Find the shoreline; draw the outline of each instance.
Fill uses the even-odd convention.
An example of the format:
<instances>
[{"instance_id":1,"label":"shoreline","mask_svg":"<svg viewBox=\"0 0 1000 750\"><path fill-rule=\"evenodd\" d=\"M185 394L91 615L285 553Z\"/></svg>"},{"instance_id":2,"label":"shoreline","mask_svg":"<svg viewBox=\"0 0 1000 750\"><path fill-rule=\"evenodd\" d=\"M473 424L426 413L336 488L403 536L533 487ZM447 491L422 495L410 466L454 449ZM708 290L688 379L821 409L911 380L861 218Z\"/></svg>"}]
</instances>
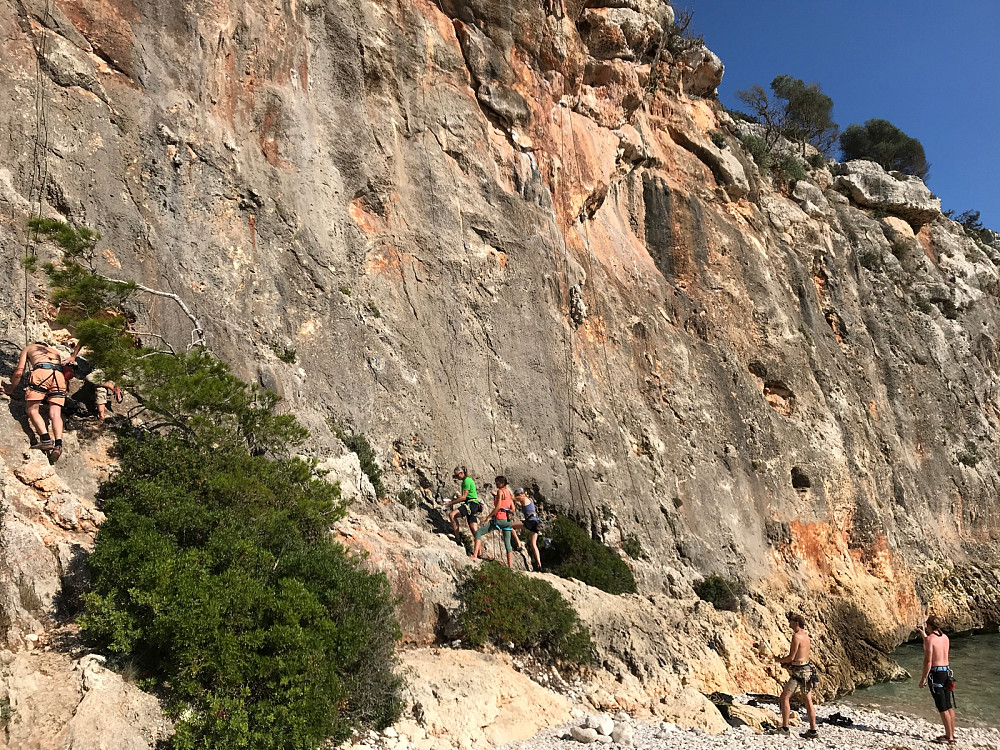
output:
<instances>
[{"instance_id":1,"label":"shoreline","mask_svg":"<svg viewBox=\"0 0 1000 750\"><path fill-rule=\"evenodd\" d=\"M709 735L697 729L685 730L661 721L629 719L620 714L614 718L632 728L632 746L637 750L662 750L677 748L688 750L735 750L742 747L751 750L769 750L794 746L851 750L858 748L874 750L914 750L931 747L949 747L961 750L1000 750L1000 727L956 727L956 743L949 745L938 745L933 740L942 734L942 726L911 715L886 712L831 702L817 707L819 737L811 740L800 738L799 734L808 728L804 709L793 710L792 726L789 737L760 734L749 726L733 727L718 735ZM544 730L527 740L502 745L503 750L579 750L584 744L567 736L570 729L584 723L586 716L562 725ZM853 721L852 727L830 724L824 721L836 713Z\"/></svg>"}]
</instances>

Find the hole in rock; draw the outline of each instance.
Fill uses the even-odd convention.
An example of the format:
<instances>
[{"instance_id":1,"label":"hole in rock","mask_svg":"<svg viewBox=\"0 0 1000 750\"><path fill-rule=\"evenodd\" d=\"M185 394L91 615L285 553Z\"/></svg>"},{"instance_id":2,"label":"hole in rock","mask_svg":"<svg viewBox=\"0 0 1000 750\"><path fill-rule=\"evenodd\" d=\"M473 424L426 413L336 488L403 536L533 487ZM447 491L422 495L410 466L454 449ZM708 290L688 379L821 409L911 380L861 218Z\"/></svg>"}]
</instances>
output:
<instances>
[{"instance_id":1,"label":"hole in rock","mask_svg":"<svg viewBox=\"0 0 1000 750\"><path fill-rule=\"evenodd\" d=\"M811 481L808 475L799 467L796 466L791 468L791 481L792 485L796 490L803 491L809 489L811 486Z\"/></svg>"}]
</instances>

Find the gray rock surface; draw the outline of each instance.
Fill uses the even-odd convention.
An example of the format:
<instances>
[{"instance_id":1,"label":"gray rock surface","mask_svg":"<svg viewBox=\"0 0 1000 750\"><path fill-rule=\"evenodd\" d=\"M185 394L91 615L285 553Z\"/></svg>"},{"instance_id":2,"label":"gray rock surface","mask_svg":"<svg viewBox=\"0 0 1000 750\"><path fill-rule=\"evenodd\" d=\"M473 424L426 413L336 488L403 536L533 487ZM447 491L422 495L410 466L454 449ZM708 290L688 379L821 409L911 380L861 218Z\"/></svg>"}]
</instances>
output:
<instances>
[{"instance_id":1,"label":"gray rock surface","mask_svg":"<svg viewBox=\"0 0 1000 750\"><path fill-rule=\"evenodd\" d=\"M557 18L536 1L444 0L440 3L332 0L262 9L237 0L215 0L198 8L174 0L59 4L74 33L54 21L43 34L62 36L40 62L26 5L0 0L0 196L0 272L13 282L0 287L6 373L17 346L44 329L43 279L20 266L30 212L85 223L101 231L100 268L182 294L206 323L209 344L239 375L278 391L314 434L306 450L320 458L344 455L329 421L368 435L385 474L389 498L356 505L373 524L402 517L428 536L438 529L425 509L397 501L404 488L451 495L451 467L465 463L480 480L504 472L515 484L536 485L544 508L576 517L615 546L634 534L649 559L631 561L643 596L690 595L690 582L710 572L746 582L753 601L793 602L826 627L834 666L826 687L886 671L875 654L898 643L932 600L953 627L1000 621L995 573L1000 525L997 459L1000 348L991 327L1000 314L996 260L939 215L937 200L917 183L848 164L828 215L811 214L755 176L744 194L736 171L702 145L724 126L708 97L722 77L722 61L704 49L682 60L596 60L571 17ZM30 521L68 541L89 535L79 513L15 478L7 529L41 591L57 580L56 555ZM162 300L144 299L139 313L180 348L190 341L189 321ZM592 617L622 647L613 660L622 677L658 652L621 634L613 611ZM745 640L721 643L743 653L780 622L780 613L746 604ZM58 478L81 500L94 496L74 448L57 465ZM921 229L907 244L894 246L871 209L882 206ZM432 556L411 554L446 596L452 577ZM432 637L436 611L408 592L423 638ZM9 442L2 457L11 466L24 462ZM691 631L701 633L715 614L697 615ZM294 365L277 359L282 347L296 349ZM734 142L727 149L742 166L750 164ZM18 609L23 633L34 623ZM419 545L415 531L399 544Z\"/></svg>"},{"instance_id":2,"label":"gray rock surface","mask_svg":"<svg viewBox=\"0 0 1000 750\"><path fill-rule=\"evenodd\" d=\"M919 177L887 172L876 163L865 160L854 160L842 165L842 171L835 183L837 188L847 193L852 201L862 206L881 209L899 217L918 227L941 215L941 200L934 196Z\"/></svg>"},{"instance_id":3,"label":"gray rock surface","mask_svg":"<svg viewBox=\"0 0 1000 750\"><path fill-rule=\"evenodd\" d=\"M124 682L120 676L104 668L99 660L89 656L75 661L63 654L51 652L33 654L22 652L0 671L0 682L9 701L10 715L0 747L22 750L103 750L111 746L125 750L151 750L169 737L173 730L155 698Z\"/></svg>"},{"instance_id":4,"label":"gray rock surface","mask_svg":"<svg viewBox=\"0 0 1000 750\"><path fill-rule=\"evenodd\" d=\"M599 733L596 729L589 727L579 727L575 726L570 728L569 732L573 739L580 743L587 744L593 743L598 739Z\"/></svg>"},{"instance_id":5,"label":"gray rock surface","mask_svg":"<svg viewBox=\"0 0 1000 750\"><path fill-rule=\"evenodd\" d=\"M696 46L683 53L682 60L690 69L683 79L685 92L694 96L708 96L713 94L722 81L725 70L724 64L716 54L704 46Z\"/></svg>"}]
</instances>

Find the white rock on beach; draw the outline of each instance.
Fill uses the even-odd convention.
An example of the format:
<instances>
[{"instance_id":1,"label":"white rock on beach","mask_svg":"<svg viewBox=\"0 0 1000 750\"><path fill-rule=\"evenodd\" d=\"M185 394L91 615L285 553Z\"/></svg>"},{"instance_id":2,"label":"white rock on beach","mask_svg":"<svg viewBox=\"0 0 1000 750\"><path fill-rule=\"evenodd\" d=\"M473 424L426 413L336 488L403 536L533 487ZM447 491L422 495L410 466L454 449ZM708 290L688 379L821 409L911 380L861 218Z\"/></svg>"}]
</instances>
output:
<instances>
[{"instance_id":1,"label":"white rock on beach","mask_svg":"<svg viewBox=\"0 0 1000 750\"><path fill-rule=\"evenodd\" d=\"M612 740L616 743L623 746L632 746L634 738L634 731L630 725L625 723L619 723L614 728L611 734Z\"/></svg>"},{"instance_id":2,"label":"white rock on beach","mask_svg":"<svg viewBox=\"0 0 1000 750\"><path fill-rule=\"evenodd\" d=\"M577 727L575 726L570 728L569 732L573 739L585 744L589 744L594 742L597 740L598 734L597 730L591 727Z\"/></svg>"}]
</instances>

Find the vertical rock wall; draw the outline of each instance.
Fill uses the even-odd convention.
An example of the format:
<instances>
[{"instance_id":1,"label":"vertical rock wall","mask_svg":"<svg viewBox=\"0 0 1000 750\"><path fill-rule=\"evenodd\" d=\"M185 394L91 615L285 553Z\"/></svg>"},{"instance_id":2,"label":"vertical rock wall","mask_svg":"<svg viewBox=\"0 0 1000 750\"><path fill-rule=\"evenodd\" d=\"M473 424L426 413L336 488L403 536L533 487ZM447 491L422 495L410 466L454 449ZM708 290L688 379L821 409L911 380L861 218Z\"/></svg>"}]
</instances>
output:
<instances>
[{"instance_id":1,"label":"vertical rock wall","mask_svg":"<svg viewBox=\"0 0 1000 750\"><path fill-rule=\"evenodd\" d=\"M669 589L668 569L745 578L759 596L787 597L883 647L893 644L923 607L937 607L962 627L1000 619L995 585L997 527L997 257L972 242L923 194L899 197L891 175L815 172L799 186L771 185L741 152L732 122L709 96L723 73L718 59L702 47L684 51L668 33L673 11L655 0L587 2L421 0L307 1L0 0L0 264L11 283L1 289L7 340L19 346L47 314L39 278L21 270L28 215L57 216L99 229L104 268L183 295L205 322L211 347L243 376L279 392L315 433L309 449L323 456L341 450L328 421L368 434L387 470L391 498L367 512L423 519L392 499L405 487L439 491L457 462L483 477L502 471L518 484L536 484L547 505L577 515L613 544L634 533L652 559L635 565L645 591ZM189 322L164 300L149 299L141 317L183 346L190 338ZM294 364L277 357L294 348Z\"/></svg>"}]
</instances>

